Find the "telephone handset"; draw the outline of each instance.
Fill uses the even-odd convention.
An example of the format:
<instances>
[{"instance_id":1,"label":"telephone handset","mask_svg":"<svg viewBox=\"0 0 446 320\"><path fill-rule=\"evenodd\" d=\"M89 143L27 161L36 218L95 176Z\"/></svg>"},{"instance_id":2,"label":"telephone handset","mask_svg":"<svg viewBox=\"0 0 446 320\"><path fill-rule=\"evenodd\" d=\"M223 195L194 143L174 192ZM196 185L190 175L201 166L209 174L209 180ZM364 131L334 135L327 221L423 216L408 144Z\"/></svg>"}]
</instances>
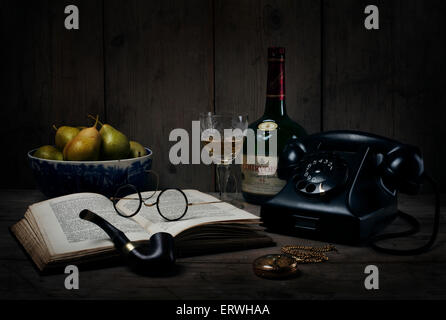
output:
<instances>
[{"instance_id":1,"label":"telephone handset","mask_svg":"<svg viewBox=\"0 0 446 320\"><path fill-rule=\"evenodd\" d=\"M426 251L434 242L438 231L439 219L439 195L435 182L424 172L424 165L420 150L416 147L373 134L354 131L332 131L312 135L299 139L290 140L279 157L278 174L280 178L287 180L286 186L273 198L262 205L261 216L265 226L270 230L347 243L371 243L375 249L394 254L416 254ZM398 210L397 205L398 192L414 195L418 193L424 179L432 184L436 193L436 202L434 230L430 240L424 247L402 251L379 247L375 242L393 237L411 234L418 231L420 225L414 218ZM398 216L406 220L414 227L409 231L395 234L375 235Z\"/></svg>"}]
</instances>

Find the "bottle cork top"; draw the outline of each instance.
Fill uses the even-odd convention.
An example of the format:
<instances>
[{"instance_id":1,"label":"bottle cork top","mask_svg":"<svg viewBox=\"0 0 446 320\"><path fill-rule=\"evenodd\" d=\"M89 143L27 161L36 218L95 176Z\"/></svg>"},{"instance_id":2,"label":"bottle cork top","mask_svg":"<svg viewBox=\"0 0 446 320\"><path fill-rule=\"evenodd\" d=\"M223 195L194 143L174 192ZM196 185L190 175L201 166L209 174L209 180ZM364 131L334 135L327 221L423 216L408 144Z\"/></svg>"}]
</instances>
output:
<instances>
[{"instance_id":1,"label":"bottle cork top","mask_svg":"<svg viewBox=\"0 0 446 320\"><path fill-rule=\"evenodd\" d=\"M285 57L285 48L283 47L269 47L268 50L268 58L273 58L284 59Z\"/></svg>"}]
</instances>

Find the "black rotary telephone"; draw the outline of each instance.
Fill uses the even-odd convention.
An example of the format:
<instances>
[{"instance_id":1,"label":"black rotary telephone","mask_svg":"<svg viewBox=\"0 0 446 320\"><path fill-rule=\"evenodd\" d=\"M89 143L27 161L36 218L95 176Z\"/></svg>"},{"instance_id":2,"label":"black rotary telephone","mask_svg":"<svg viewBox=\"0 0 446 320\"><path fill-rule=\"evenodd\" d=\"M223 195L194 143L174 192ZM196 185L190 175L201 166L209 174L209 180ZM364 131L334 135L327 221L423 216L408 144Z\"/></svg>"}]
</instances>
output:
<instances>
[{"instance_id":1,"label":"black rotary telephone","mask_svg":"<svg viewBox=\"0 0 446 320\"><path fill-rule=\"evenodd\" d=\"M273 198L261 206L261 217L264 225L271 231L348 244L371 244L375 249L388 253L406 255L418 254L427 251L434 243L438 232L440 215L440 199L436 184L425 172L420 150L416 147L400 143L390 139L367 133L351 131L331 131L312 135L299 139L291 139L279 157L278 174L280 178L287 180L286 186ZM432 235L428 243L419 248L408 250L399 250L384 248L375 243L381 240L408 235L418 232L420 226L416 219L398 210L397 203L398 192L414 195L418 193L424 179L433 186L436 196L434 226ZM413 226L410 230L396 233L377 235L381 230L398 216L408 221Z\"/></svg>"}]
</instances>

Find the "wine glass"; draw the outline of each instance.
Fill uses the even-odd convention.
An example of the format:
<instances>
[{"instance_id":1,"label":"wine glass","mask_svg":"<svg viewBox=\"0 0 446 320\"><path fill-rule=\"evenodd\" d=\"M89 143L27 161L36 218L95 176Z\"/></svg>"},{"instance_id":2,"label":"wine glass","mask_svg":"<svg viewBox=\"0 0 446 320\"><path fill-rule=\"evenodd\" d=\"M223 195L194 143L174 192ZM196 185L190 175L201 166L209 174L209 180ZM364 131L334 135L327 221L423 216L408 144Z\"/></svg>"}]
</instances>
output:
<instances>
[{"instance_id":1,"label":"wine glass","mask_svg":"<svg viewBox=\"0 0 446 320\"><path fill-rule=\"evenodd\" d=\"M219 192L220 200L228 201L235 200L230 198L226 191L228 182L231 175L230 165L240 154L243 148L243 140L248 128L248 118L246 114L232 114L226 113L214 114L211 112L200 113L200 126L202 150L202 157L205 156L217 166L217 180L219 188ZM237 181L233 184L237 187ZM236 179L234 175L231 176Z\"/></svg>"}]
</instances>

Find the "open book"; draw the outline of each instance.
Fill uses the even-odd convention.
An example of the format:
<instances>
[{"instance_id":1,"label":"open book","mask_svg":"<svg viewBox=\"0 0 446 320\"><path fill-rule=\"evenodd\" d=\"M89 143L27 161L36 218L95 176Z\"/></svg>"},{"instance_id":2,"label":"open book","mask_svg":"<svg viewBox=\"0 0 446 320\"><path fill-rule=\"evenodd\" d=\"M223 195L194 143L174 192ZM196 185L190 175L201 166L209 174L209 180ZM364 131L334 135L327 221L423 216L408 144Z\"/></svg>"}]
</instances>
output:
<instances>
[{"instance_id":1,"label":"open book","mask_svg":"<svg viewBox=\"0 0 446 320\"><path fill-rule=\"evenodd\" d=\"M11 230L40 270L75 263L89 262L117 256L118 252L105 232L94 224L79 218L79 213L84 209L88 209L96 213L125 233L130 240L137 242L147 241L154 233L162 231L169 233L175 238L175 244L180 257L184 256L261 247L272 245L272 239L258 231L259 218L252 214L227 203L223 202L190 206L185 216L179 221L166 221L159 215L155 206L151 207L143 206L137 215L131 218L122 217L117 214L111 201L103 195L92 193L78 193L44 201L31 205L26 212L24 218L11 227ZM196 190L184 190L190 203L209 202L219 200L214 197ZM128 200L120 200L117 206L125 207ZM148 192L142 196L148 196L152 192Z\"/></svg>"}]
</instances>

